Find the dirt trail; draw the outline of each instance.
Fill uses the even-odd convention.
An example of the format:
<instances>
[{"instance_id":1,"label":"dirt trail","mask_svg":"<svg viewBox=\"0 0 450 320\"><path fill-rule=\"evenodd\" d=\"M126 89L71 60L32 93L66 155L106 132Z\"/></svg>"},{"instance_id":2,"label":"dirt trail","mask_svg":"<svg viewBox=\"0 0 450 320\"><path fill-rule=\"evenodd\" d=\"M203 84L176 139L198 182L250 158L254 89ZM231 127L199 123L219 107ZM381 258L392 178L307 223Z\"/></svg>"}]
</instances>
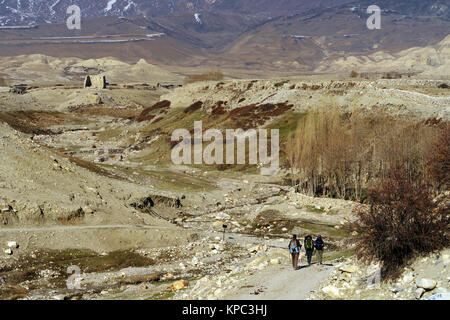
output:
<instances>
[{"instance_id":1,"label":"dirt trail","mask_svg":"<svg viewBox=\"0 0 450 320\"><path fill-rule=\"evenodd\" d=\"M313 290L316 291L322 282L327 279L333 268L332 264L326 263L319 265L315 262L316 257L314 255L311 266L307 265L305 253L302 249L299 264L299 270L293 270L290 264L272 265L249 276L233 290L226 294L222 299L229 300L303 300L308 298ZM244 244L263 244L271 248L278 248L287 250L285 244L288 240L277 238L279 239L264 240L258 237L248 235L228 234L226 238L228 242Z\"/></svg>"},{"instance_id":2,"label":"dirt trail","mask_svg":"<svg viewBox=\"0 0 450 320\"><path fill-rule=\"evenodd\" d=\"M303 300L308 298L313 290L317 290L322 281L326 280L333 269L331 265L320 265L313 264L309 267L302 264L300 270L294 270L289 266L270 266L264 270L260 271L249 277L241 284L240 288L224 297L225 300Z\"/></svg>"}]
</instances>

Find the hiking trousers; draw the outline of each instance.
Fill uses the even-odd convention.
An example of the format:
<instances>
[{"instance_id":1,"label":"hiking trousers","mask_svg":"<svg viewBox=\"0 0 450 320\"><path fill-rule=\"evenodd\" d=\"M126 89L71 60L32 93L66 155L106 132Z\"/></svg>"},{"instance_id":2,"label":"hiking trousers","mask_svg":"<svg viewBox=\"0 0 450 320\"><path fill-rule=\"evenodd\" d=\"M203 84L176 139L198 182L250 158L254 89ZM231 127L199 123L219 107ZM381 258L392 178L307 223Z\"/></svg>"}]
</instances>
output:
<instances>
[{"instance_id":1,"label":"hiking trousers","mask_svg":"<svg viewBox=\"0 0 450 320\"><path fill-rule=\"evenodd\" d=\"M311 263L312 258L313 250L306 250L306 253L308 265L312 264Z\"/></svg>"},{"instance_id":2,"label":"hiking trousers","mask_svg":"<svg viewBox=\"0 0 450 320\"><path fill-rule=\"evenodd\" d=\"M294 269L297 269L298 267L299 253L297 252L293 252L292 254L291 252L292 261L292 265Z\"/></svg>"},{"instance_id":3,"label":"hiking trousers","mask_svg":"<svg viewBox=\"0 0 450 320\"><path fill-rule=\"evenodd\" d=\"M323 250L316 250L317 258L318 263L322 264L323 252Z\"/></svg>"}]
</instances>

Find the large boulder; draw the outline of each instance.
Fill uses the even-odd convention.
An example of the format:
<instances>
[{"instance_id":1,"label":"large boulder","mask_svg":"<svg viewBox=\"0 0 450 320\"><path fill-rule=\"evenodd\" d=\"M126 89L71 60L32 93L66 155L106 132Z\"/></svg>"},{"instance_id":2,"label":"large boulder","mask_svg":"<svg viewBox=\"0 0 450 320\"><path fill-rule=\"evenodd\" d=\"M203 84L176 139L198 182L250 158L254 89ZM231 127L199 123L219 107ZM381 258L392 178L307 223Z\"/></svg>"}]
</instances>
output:
<instances>
[{"instance_id":1,"label":"large boulder","mask_svg":"<svg viewBox=\"0 0 450 320\"><path fill-rule=\"evenodd\" d=\"M328 297L334 299L340 298L340 289L339 289L334 286L333 286L329 285L331 286L327 286L323 288L322 287L322 292Z\"/></svg>"},{"instance_id":2,"label":"large boulder","mask_svg":"<svg viewBox=\"0 0 450 320\"><path fill-rule=\"evenodd\" d=\"M429 291L429 290L433 290L436 287L437 283L436 281L431 279L419 278L420 279L416 279L416 285L418 288L422 288Z\"/></svg>"}]
</instances>

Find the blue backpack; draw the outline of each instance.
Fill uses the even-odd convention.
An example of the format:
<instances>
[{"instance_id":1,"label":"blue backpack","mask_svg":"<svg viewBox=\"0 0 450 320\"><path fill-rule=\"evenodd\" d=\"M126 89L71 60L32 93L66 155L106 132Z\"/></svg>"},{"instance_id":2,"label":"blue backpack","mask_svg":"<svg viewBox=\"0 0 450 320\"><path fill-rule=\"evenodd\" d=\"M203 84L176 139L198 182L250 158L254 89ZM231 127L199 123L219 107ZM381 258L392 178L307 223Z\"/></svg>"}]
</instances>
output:
<instances>
[{"instance_id":1,"label":"blue backpack","mask_svg":"<svg viewBox=\"0 0 450 320\"><path fill-rule=\"evenodd\" d=\"M291 240L290 244L291 248L290 246L290 252L291 254L295 252L294 251L297 253L299 253L299 249L297 245L298 245L297 242L297 240Z\"/></svg>"}]
</instances>

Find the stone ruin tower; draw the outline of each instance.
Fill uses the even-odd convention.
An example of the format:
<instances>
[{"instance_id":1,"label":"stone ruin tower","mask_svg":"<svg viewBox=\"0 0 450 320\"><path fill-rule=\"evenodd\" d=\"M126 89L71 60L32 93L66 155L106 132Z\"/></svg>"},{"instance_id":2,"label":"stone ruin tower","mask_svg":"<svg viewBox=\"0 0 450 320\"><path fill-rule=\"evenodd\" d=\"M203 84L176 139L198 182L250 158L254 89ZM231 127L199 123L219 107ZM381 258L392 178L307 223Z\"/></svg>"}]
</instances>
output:
<instances>
[{"instance_id":1,"label":"stone ruin tower","mask_svg":"<svg viewBox=\"0 0 450 320\"><path fill-rule=\"evenodd\" d=\"M84 88L104 89L106 89L107 82L106 81L106 77L101 75L97 75L89 76L89 75L85 77L84 84Z\"/></svg>"}]
</instances>

